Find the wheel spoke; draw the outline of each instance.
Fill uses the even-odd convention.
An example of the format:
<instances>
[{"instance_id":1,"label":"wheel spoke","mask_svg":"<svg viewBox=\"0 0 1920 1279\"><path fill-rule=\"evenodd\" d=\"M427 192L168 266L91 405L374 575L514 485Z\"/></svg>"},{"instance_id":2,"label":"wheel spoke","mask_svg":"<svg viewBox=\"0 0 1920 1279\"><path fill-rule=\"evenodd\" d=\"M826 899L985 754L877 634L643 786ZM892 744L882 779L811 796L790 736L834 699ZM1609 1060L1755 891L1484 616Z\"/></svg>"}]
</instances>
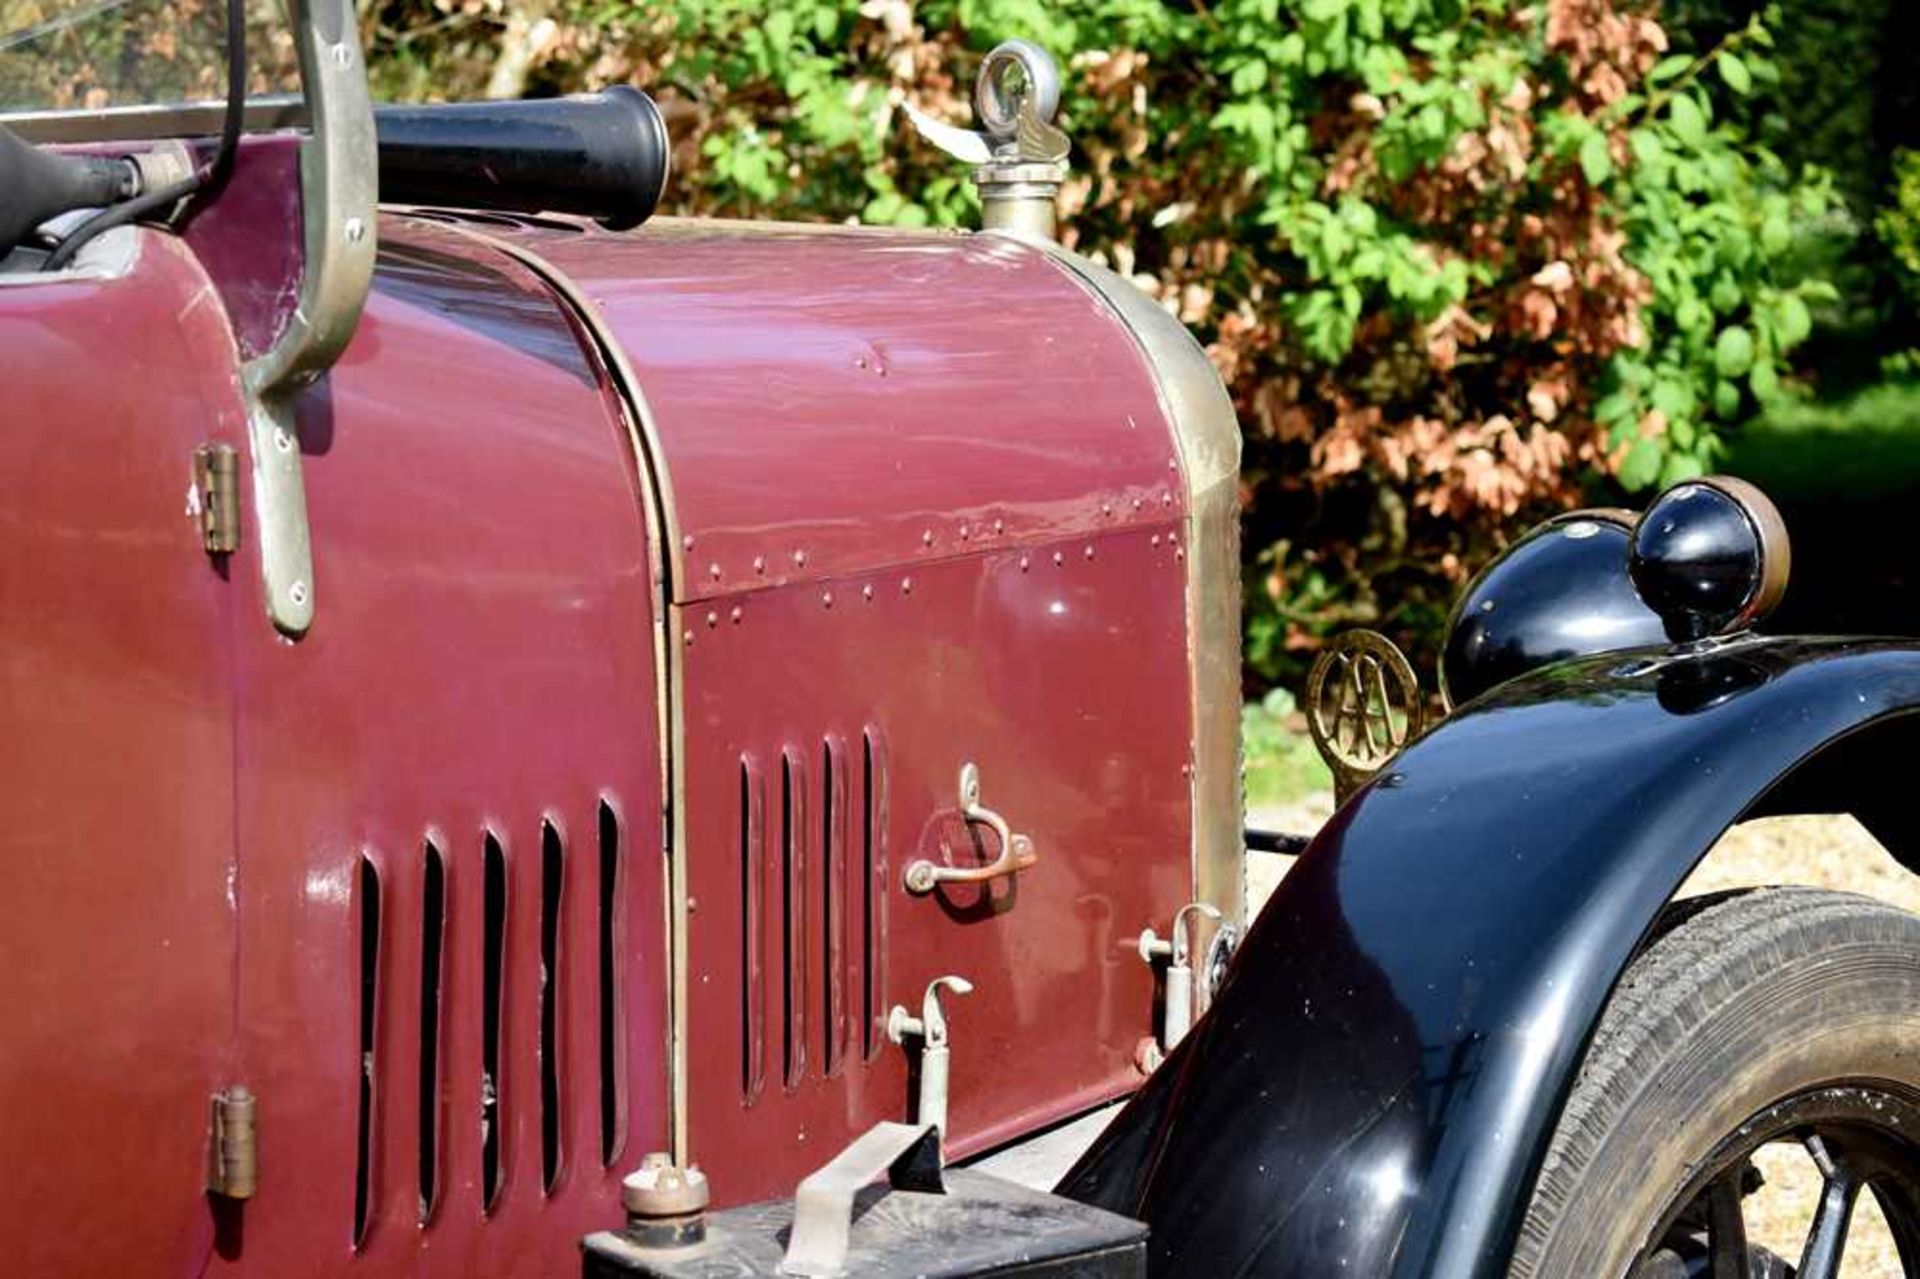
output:
<instances>
[{"instance_id":1,"label":"wheel spoke","mask_svg":"<svg viewBox=\"0 0 1920 1279\"><path fill-rule=\"evenodd\" d=\"M1920 1089L1899 1081L1880 1086L1868 1083L1816 1087L1790 1094L1755 1112L1691 1164L1693 1171L1672 1190L1636 1257L1629 1279L1840 1279L1855 1215L1864 1194L1874 1195L1900 1257L1901 1273L1920 1279ZM1800 1144L1820 1178L1796 1266L1787 1252L1774 1252L1768 1239L1754 1239L1745 1216L1746 1200L1767 1183L1754 1161L1756 1152L1779 1143ZM1868 1238L1853 1247L1856 1264L1883 1241L1876 1220ZM1794 1208L1807 1212L1802 1182L1794 1186Z\"/></svg>"},{"instance_id":2,"label":"wheel spoke","mask_svg":"<svg viewBox=\"0 0 1920 1279\"><path fill-rule=\"evenodd\" d=\"M1710 1271L1712 1279L1748 1279L1748 1252L1741 1196L1742 1177L1748 1164L1743 1160L1718 1178L1707 1190Z\"/></svg>"},{"instance_id":3,"label":"wheel spoke","mask_svg":"<svg viewBox=\"0 0 1920 1279\"><path fill-rule=\"evenodd\" d=\"M1824 1178L1820 1197L1810 1232L1801 1255L1796 1279L1838 1279L1851 1219L1859 1189L1859 1181L1831 1156L1824 1141L1816 1134L1809 1134L1803 1143Z\"/></svg>"},{"instance_id":4,"label":"wheel spoke","mask_svg":"<svg viewBox=\"0 0 1920 1279\"><path fill-rule=\"evenodd\" d=\"M1909 1170L1903 1170L1887 1178L1870 1184L1870 1188L1876 1199L1895 1243L1903 1268L1903 1274L1920 1275L1920 1187Z\"/></svg>"}]
</instances>

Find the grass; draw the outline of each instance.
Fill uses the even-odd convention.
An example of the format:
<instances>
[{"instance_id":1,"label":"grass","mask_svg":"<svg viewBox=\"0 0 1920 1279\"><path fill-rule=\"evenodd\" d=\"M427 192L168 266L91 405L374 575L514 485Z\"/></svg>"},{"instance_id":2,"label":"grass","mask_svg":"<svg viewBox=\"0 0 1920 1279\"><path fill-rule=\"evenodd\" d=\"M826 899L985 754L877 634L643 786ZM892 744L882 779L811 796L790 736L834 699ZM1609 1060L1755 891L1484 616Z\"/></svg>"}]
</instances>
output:
<instances>
[{"instance_id":1,"label":"grass","mask_svg":"<svg viewBox=\"0 0 1920 1279\"><path fill-rule=\"evenodd\" d=\"M1261 701L1243 706L1242 722L1246 799L1250 808L1270 808L1292 804L1306 796L1332 789L1332 776L1312 744L1303 715L1298 712L1293 697L1284 689L1275 689Z\"/></svg>"},{"instance_id":2,"label":"grass","mask_svg":"<svg viewBox=\"0 0 1920 1279\"><path fill-rule=\"evenodd\" d=\"M1783 501L1810 502L1837 499L1872 501L1920 491L1920 380L1892 380L1873 384L1836 400L1797 401L1782 405L1744 427L1733 441L1726 470L1754 481Z\"/></svg>"}]
</instances>

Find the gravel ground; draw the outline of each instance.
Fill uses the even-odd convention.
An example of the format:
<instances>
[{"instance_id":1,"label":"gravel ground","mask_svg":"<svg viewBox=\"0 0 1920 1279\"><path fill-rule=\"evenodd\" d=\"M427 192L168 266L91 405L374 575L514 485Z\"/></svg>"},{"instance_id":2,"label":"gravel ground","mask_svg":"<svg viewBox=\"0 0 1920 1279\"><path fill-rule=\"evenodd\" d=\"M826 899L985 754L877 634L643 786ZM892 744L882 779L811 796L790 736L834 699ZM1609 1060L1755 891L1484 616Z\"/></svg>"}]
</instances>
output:
<instances>
[{"instance_id":1,"label":"gravel ground","mask_svg":"<svg viewBox=\"0 0 1920 1279\"><path fill-rule=\"evenodd\" d=\"M1920 914L1920 877L1903 870L1869 834L1850 817L1786 817L1753 822L1733 829L1712 851L1682 887L1680 896L1690 896L1729 888L1794 883L1861 893ZM1768 1184L1745 1204L1750 1237L1793 1262L1806 1235L1820 1182L1809 1157L1797 1146L1776 1144L1764 1148L1755 1160ZM1902 1273L1892 1239L1870 1196L1864 1196L1850 1236L1842 1279L1889 1279ZM1314 832L1332 813L1331 795L1315 794L1281 808L1255 810L1248 819L1256 826L1296 833ZM1285 874L1293 859L1257 854L1249 857L1250 905L1257 910Z\"/></svg>"}]
</instances>

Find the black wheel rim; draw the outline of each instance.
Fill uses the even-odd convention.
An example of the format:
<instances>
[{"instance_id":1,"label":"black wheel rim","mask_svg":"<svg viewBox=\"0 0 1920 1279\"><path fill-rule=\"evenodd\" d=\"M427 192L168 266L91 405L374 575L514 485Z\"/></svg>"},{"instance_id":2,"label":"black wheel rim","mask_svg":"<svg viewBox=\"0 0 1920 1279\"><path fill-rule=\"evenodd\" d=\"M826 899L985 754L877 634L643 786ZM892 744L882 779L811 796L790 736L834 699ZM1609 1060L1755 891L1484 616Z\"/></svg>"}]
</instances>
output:
<instances>
[{"instance_id":1,"label":"black wheel rim","mask_svg":"<svg viewBox=\"0 0 1920 1279\"><path fill-rule=\"evenodd\" d=\"M1890 1230L1906 1276L1920 1276L1920 1093L1882 1080L1830 1085L1796 1094L1759 1111L1725 1137L1695 1165L1695 1172L1673 1197L1631 1271L1635 1279L1768 1279L1838 1279L1861 1193L1872 1193ZM1748 1242L1743 1200L1758 1183L1751 1159L1762 1146L1781 1141L1797 1142L1811 1158L1823 1181L1799 1257L1782 1260Z\"/></svg>"}]
</instances>

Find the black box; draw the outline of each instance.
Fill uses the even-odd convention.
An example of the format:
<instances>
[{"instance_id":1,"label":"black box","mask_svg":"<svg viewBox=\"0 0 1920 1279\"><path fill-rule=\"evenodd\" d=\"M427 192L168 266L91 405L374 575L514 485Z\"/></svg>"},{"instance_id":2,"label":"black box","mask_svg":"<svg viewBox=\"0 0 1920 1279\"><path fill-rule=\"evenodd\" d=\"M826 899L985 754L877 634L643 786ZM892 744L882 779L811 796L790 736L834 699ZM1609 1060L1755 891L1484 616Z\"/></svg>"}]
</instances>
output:
<instances>
[{"instance_id":1,"label":"black box","mask_svg":"<svg viewBox=\"0 0 1920 1279\"><path fill-rule=\"evenodd\" d=\"M1147 1226L1140 1222L976 1171L947 1169L945 1195L899 1190L878 1182L857 1196L850 1249L842 1275L951 1277L989 1274L1052 1279L1145 1279ZM775 1200L709 1214L705 1243L677 1250L642 1249L617 1232L597 1233L583 1241L585 1279L732 1279L778 1275L795 1209L792 1200Z\"/></svg>"}]
</instances>

